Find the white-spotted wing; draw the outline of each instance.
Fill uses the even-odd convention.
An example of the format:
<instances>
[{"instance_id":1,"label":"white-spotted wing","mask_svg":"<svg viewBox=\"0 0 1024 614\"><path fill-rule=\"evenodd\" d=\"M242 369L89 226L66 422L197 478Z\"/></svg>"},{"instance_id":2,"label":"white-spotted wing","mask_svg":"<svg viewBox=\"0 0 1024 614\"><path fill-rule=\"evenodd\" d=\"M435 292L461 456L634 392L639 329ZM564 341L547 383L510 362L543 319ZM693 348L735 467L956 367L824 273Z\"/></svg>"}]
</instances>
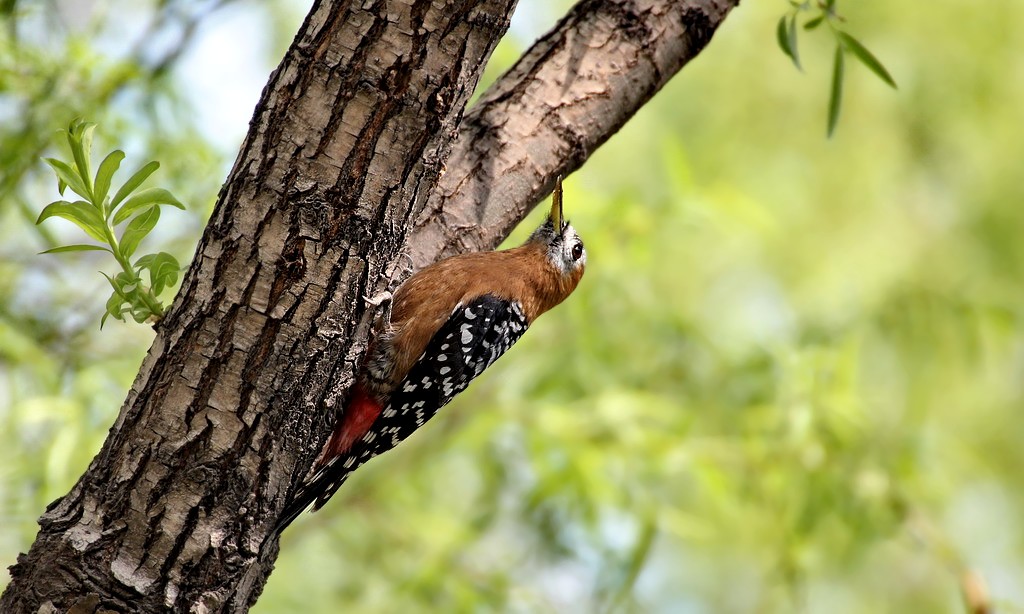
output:
<instances>
[{"instance_id":1,"label":"white-spotted wing","mask_svg":"<svg viewBox=\"0 0 1024 614\"><path fill-rule=\"evenodd\" d=\"M350 473L375 456L391 449L424 424L517 341L529 326L520 304L488 294L455 308L447 321L433 336L423 354L391 396L389 401L364 437L356 442L347 454L334 458L318 471L309 482L299 490L279 524L280 531L315 499L314 510L319 509L345 481Z\"/></svg>"}]
</instances>

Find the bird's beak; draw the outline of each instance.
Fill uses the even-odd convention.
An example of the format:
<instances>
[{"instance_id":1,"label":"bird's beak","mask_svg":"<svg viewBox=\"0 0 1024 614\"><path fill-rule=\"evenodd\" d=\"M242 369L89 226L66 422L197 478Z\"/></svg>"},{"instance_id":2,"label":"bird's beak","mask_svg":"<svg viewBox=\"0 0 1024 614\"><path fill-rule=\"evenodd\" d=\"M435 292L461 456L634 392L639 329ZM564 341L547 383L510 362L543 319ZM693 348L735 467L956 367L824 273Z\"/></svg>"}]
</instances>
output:
<instances>
[{"instance_id":1,"label":"bird's beak","mask_svg":"<svg viewBox=\"0 0 1024 614\"><path fill-rule=\"evenodd\" d=\"M564 221L562 206L562 177L559 175L556 179L556 184L552 196L552 202L549 220L556 232L562 232Z\"/></svg>"}]
</instances>

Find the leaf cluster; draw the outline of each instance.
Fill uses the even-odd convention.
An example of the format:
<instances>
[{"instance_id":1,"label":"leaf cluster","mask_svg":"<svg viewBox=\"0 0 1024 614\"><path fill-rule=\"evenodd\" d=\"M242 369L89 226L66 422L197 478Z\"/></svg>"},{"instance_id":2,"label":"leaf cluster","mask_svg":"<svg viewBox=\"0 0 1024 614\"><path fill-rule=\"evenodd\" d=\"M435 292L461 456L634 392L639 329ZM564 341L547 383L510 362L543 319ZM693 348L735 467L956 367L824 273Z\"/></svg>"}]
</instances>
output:
<instances>
[{"instance_id":1,"label":"leaf cluster","mask_svg":"<svg viewBox=\"0 0 1024 614\"><path fill-rule=\"evenodd\" d=\"M836 0L823 0L798 2L790 0L791 9L780 18L776 28L776 36L779 47L792 61L798 70L802 70L800 59L798 41L798 33L801 29L808 32L815 30L824 24L835 39L835 47L828 110L827 133L830 138L835 130L840 115L847 53L851 54L880 79L893 88L897 87L895 81L882 63L859 41L843 29L842 25L845 20L837 13ZM799 22L802 17L806 17L801 26Z\"/></svg>"},{"instance_id":2,"label":"leaf cluster","mask_svg":"<svg viewBox=\"0 0 1024 614\"><path fill-rule=\"evenodd\" d=\"M91 165L91 147L96 124L76 119L63 131L72 154L72 162L67 162L54 158L44 159L57 175L59 192L62 197L68 189L82 198L78 200L58 200L46 205L36 221L36 225L54 216L72 222L99 244L73 244L50 249L41 253L57 253L87 251L104 251L110 253L122 269L113 275L102 273L113 289L101 321L101 328L108 316L125 322L126 313L137 322L158 321L164 313L164 306L157 297L167 288L177 283L180 267L174 256L165 252L144 255L132 262L132 258L141 242L155 227L160 217L160 206L168 205L181 209L186 208L168 190L160 188L139 189L142 185L159 167L159 162L152 161L142 166L111 195L112 180L125 156L122 150L114 150L105 157L93 176Z\"/></svg>"}]
</instances>

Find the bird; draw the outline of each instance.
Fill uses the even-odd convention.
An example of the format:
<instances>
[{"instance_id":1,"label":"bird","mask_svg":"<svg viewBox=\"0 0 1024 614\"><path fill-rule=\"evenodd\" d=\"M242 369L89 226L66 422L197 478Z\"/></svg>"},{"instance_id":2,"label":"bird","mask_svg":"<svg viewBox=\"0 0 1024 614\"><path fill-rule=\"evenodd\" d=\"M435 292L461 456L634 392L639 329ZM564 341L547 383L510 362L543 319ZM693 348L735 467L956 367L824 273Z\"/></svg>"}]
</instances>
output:
<instances>
[{"instance_id":1,"label":"bird","mask_svg":"<svg viewBox=\"0 0 1024 614\"><path fill-rule=\"evenodd\" d=\"M563 215L561 177L556 180L549 215L522 245L507 250L469 253L443 259L418 271L395 290L378 334L371 342L348 399L332 433L309 477L303 481L280 515L276 528L279 534L309 506L316 512L331 498L352 472L374 457L395 447L434 415L509 349L540 315L561 303L575 290L584 273L587 255L582 239Z\"/></svg>"}]
</instances>

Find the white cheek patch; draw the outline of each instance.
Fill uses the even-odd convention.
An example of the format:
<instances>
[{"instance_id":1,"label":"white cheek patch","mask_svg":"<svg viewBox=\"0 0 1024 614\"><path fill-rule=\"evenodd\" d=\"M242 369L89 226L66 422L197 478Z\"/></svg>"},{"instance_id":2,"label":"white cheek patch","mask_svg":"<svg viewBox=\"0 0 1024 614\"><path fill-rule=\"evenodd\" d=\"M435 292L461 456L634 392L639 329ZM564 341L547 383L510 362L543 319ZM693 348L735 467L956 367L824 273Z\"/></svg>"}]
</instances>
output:
<instances>
[{"instance_id":1,"label":"white cheek patch","mask_svg":"<svg viewBox=\"0 0 1024 614\"><path fill-rule=\"evenodd\" d=\"M585 248L580 258L574 260L572 254L574 246L582 243L577 233L571 225L567 225L558 240L552 239L548 244L547 258L551 265L563 275L568 275L586 264L586 252Z\"/></svg>"},{"instance_id":2,"label":"white cheek patch","mask_svg":"<svg viewBox=\"0 0 1024 614\"><path fill-rule=\"evenodd\" d=\"M573 260L572 253L574 246L578 244L583 244L574 228L570 224L564 234L565 239L563 246L563 259L564 265L561 269L565 272L584 266L586 262L586 250L584 246L582 254L579 259Z\"/></svg>"}]
</instances>

